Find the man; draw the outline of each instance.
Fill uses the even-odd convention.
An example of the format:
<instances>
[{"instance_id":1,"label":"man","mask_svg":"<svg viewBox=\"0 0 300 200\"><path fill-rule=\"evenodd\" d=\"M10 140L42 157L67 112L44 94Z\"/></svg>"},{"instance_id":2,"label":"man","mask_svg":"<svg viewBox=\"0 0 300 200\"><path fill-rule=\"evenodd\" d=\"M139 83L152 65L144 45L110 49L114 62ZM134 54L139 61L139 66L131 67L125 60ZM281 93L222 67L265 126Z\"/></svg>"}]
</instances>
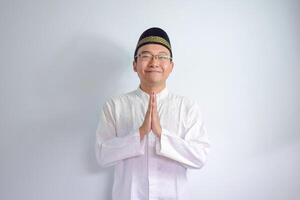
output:
<instances>
[{"instance_id":1,"label":"man","mask_svg":"<svg viewBox=\"0 0 300 200\"><path fill-rule=\"evenodd\" d=\"M159 28L151 28L143 32L138 41L134 55L133 70L139 75L140 83L136 90L110 99L104 103L96 135L96 154L99 164L104 167L115 166L114 182L112 196L112 200L188 200L184 187L187 180L187 169L191 168L198 169L202 168L205 163L209 148L209 142L199 107L196 102L170 92L166 86L166 81L174 66L170 41L166 32Z\"/></svg>"}]
</instances>

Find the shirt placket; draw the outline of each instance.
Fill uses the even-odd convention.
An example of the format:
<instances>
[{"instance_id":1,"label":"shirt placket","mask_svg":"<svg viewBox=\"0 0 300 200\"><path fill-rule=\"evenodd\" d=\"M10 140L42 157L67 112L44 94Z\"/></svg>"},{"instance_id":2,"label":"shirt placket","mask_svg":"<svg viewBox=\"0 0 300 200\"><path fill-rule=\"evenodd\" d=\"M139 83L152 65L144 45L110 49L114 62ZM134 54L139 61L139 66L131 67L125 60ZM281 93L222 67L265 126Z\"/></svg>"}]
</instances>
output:
<instances>
[{"instance_id":1,"label":"shirt placket","mask_svg":"<svg viewBox=\"0 0 300 200\"><path fill-rule=\"evenodd\" d=\"M149 200L155 200L157 199L157 195L160 189L161 189L159 185L158 184L158 179L156 171L157 167L157 160L155 160L156 154L155 152L156 136L153 132L152 129L147 136L147 157L148 175L148 181L149 185L148 186L149 196ZM158 100L157 103L158 105Z\"/></svg>"},{"instance_id":2,"label":"shirt placket","mask_svg":"<svg viewBox=\"0 0 300 200\"><path fill-rule=\"evenodd\" d=\"M154 153L155 137L156 137L152 131L147 135L148 142L147 145L147 155L148 177L148 182L149 200L153 200L155 197L156 192L157 194L157 183L156 185L157 179L155 171L155 167L156 163L154 161Z\"/></svg>"}]
</instances>

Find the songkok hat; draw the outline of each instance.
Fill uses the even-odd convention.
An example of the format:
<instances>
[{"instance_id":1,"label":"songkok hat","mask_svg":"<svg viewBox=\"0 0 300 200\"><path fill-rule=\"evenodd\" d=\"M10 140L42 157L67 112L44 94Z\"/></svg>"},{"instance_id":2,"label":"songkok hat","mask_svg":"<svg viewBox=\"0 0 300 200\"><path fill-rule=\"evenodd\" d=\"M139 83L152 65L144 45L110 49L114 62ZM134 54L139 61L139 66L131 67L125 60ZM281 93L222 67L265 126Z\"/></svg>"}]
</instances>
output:
<instances>
[{"instance_id":1,"label":"songkok hat","mask_svg":"<svg viewBox=\"0 0 300 200\"><path fill-rule=\"evenodd\" d=\"M168 36L166 32L160 28L156 27L152 27L154 28L150 28L144 31L141 35L136 46L135 52L134 53L134 57L138 56L137 55L137 52L140 47L147 44L159 44L164 46L170 51L170 55L172 58L172 53L170 41Z\"/></svg>"}]
</instances>

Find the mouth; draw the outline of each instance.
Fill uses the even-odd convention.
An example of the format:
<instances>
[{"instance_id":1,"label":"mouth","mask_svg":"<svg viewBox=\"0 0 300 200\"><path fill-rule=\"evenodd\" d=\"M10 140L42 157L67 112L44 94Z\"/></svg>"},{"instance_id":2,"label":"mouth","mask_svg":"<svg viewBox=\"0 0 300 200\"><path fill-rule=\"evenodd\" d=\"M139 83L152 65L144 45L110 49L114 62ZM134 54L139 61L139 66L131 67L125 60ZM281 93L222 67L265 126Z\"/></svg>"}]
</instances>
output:
<instances>
[{"instance_id":1,"label":"mouth","mask_svg":"<svg viewBox=\"0 0 300 200\"><path fill-rule=\"evenodd\" d=\"M159 71L146 71L146 73L162 73Z\"/></svg>"}]
</instances>

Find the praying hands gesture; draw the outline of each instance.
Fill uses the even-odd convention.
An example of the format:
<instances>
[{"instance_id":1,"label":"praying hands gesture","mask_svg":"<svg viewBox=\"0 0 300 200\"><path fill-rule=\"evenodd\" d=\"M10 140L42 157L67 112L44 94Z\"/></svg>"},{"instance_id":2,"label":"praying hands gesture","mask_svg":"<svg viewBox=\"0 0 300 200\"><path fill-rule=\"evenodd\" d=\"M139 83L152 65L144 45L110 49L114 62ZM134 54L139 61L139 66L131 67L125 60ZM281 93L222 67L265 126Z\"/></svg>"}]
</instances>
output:
<instances>
[{"instance_id":1,"label":"praying hands gesture","mask_svg":"<svg viewBox=\"0 0 300 200\"><path fill-rule=\"evenodd\" d=\"M139 129L140 135L142 140L146 134L147 134L152 130L155 135L160 138L161 133L162 129L160 125L160 121L157 109L156 93L155 95L153 91L152 94L150 96L148 107L148 109L146 113L144 121L142 125Z\"/></svg>"}]
</instances>

